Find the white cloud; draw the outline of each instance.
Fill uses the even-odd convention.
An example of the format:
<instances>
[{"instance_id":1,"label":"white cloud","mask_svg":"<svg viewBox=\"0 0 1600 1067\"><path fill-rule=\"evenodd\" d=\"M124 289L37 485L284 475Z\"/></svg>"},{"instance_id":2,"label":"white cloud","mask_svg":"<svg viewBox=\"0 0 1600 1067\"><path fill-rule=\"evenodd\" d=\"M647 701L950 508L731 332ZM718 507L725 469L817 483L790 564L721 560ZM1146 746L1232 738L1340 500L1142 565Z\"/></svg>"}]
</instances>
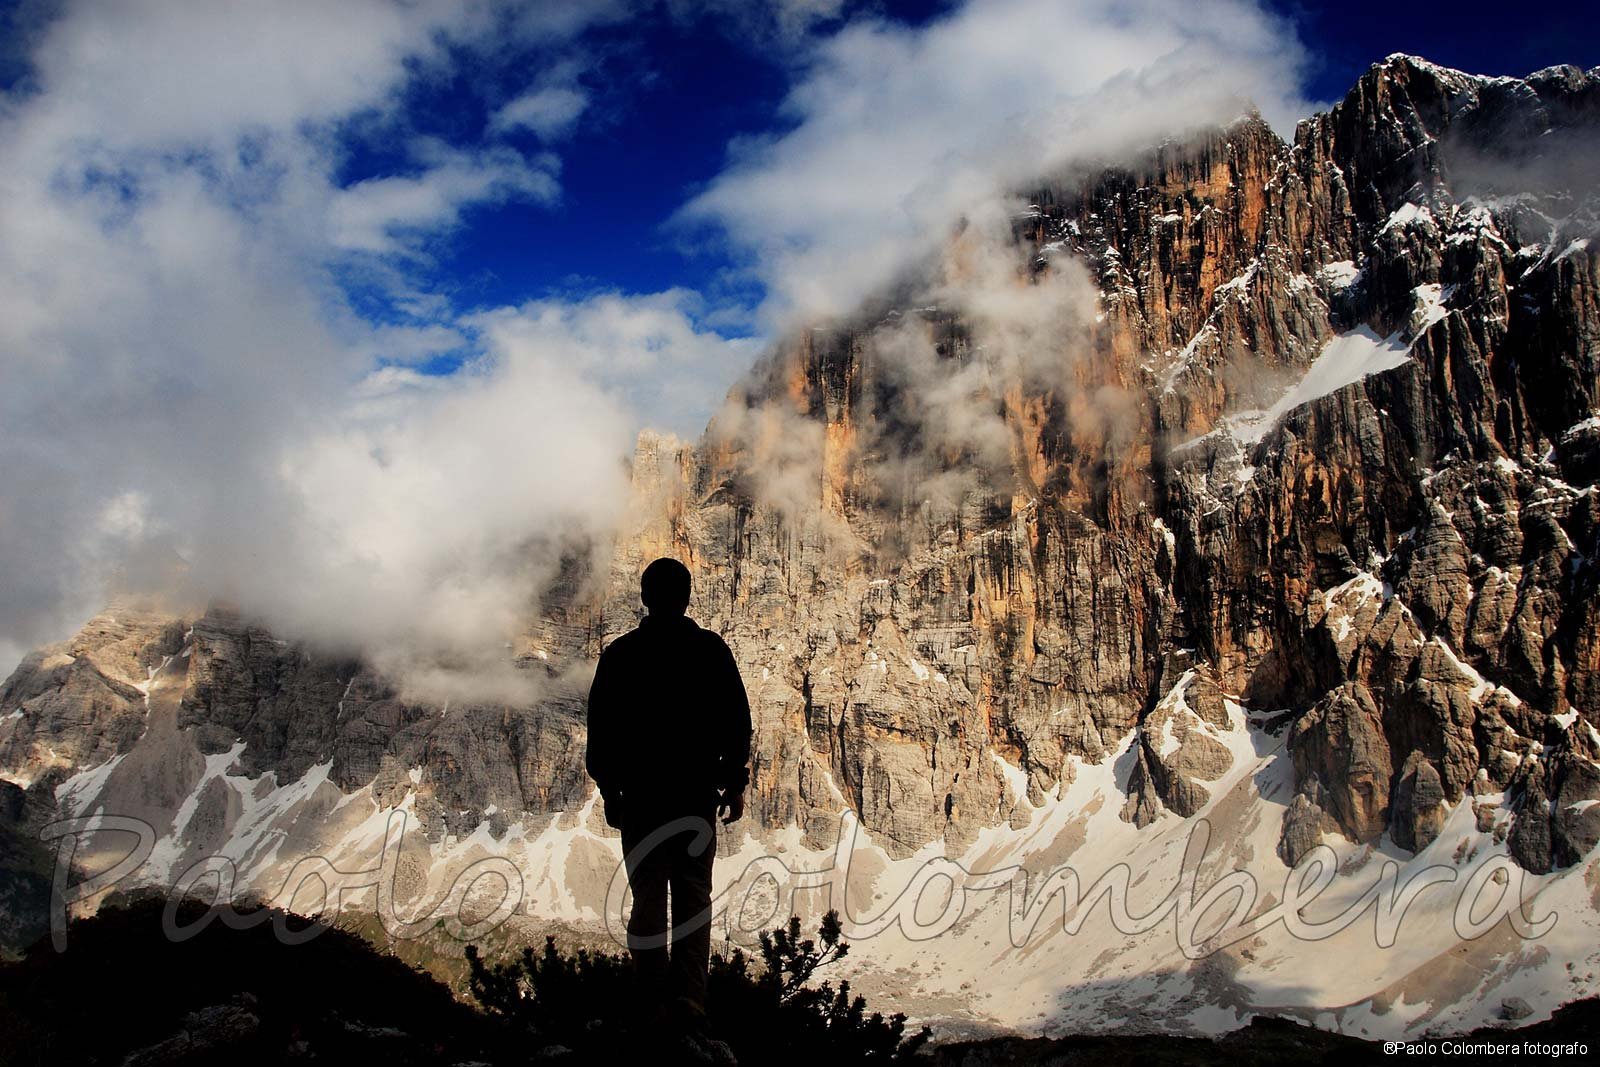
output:
<instances>
[{"instance_id":1,"label":"white cloud","mask_svg":"<svg viewBox=\"0 0 1600 1067\"><path fill-rule=\"evenodd\" d=\"M681 212L682 221L719 227L769 288L768 317L781 323L799 316L839 313L945 240L955 219L1016 186L1068 165L1116 158L1201 126L1228 121L1253 103L1280 128L1305 109L1295 92L1302 50L1287 25L1248 0L1200 0L1182 5L1157 0L973 0L924 28L859 19L817 45L783 109L795 127L781 137L738 144L725 171Z\"/></svg>"},{"instance_id":2,"label":"white cloud","mask_svg":"<svg viewBox=\"0 0 1600 1067\"><path fill-rule=\"evenodd\" d=\"M454 0L343 0L333 4L310 0L279 0L268 5L247 0L157 0L142 4L78 2L70 2L44 35L32 58L45 96L30 103L36 116L47 112L49 127L69 127L110 147L138 149L226 141L245 130L290 131L304 123L346 116L361 108L390 105L389 92L408 77L407 63L425 65L442 62L447 45L480 39L494 30L500 17L492 4ZM524 31L533 37L568 32L560 22L527 23Z\"/></svg>"},{"instance_id":3,"label":"white cloud","mask_svg":"<svg viewBox=\"0 0 1600 1067\"><path fill-rule=\"evenodd\" d=\"M107 144L136 147L226 139L254 126L282 132L311 121L343 117L366 107L390 106L389 91L417 70L444 63L449 45L489 46L559 44L591 26L623 17L634 6L625 0L358 0L273 0L154 0L136 4L69 1L34 53L34 64L48 99L34 103Z\"/></svg>"},{"instance_id":4,"label":"white cloud","mask_svg":"<svg viewBox=\"0 0 1600 1067\"><path fill-rule=\"evenodd\" d=\"M204 588L228 590L293 633L365 650L401 676L441 663L464 668L508 692L504 644L521 626L565 550L584 551L609 529L626 492L625 458L632 443L633 424L606 391L569 361L563 345L553 343L500 348L467 371L443 380L387 368L321 431L283 450L280 473L287 513L267 517L249 539L261 562L251 570L239 571L236 539L221 552L196 554L225 561L219 573L202 576Z\"/></svg>"},{"instance_id":5,"label":"white cloud","mask_svg":"<svg viewBox=\"0 0 1600 1067\"><path fill-rule=\"evenodd\" d=\"M378 328L372 332L371 360L385 362L415 363L458 350L468 345L467 338L457 329L439 323L419 326L396 325Z\"/></svg>"},{"instance_id":6,"label":"white cloud","mask_svg":"<svg viewBox=\"0 0 1600 1067\"><path fill-rule=\"evenodd\" d=\"M525 128L544 139L551 139L568 131L585 109L589 101L587 93L578 88L560 86L535 89L512 100L496 111L489 124L493 130L502 131Z\"/></svg>"},{"instance_id":7,"label":"white cloud","mask_svg":"<svg viewBox=\"0 0 1600 1067\"><path fill-rule=\"evenodd\" d=\"M426 153L435 158L419 174L383 176L362 181L334 192L329 207L329 234L335 247L353 251L388 253L404 250L408 239L422 233L434 235L457 224L465 206L513 198L548 203L558 199L557 160L547 154L530 161L514 151L502 148L470 153L437 147Z\"/></svg>"},{"instance_id":8,"label":"white cloud","mask_svg":"<svg viewBox=\"0 0 1600 1067\"><path fill-rule=\"evenodd\" d=\"M725 392L753 358L759 341L726 339L695 324L694 314L702 309L700 298L690 291L677 289L650 295L596 294L580 301L542 300L477 316L471 322L482 331L489 350L514 358L527 351L560 351L562 361L600 383L642 423L692 439L696 437Z\"/></svg>"},{"instance_id":9,"label":"white cloud","mask_svg":"<svg viewBox=\"0 0 1600 1067\"><path fill-rule=\"evenodd\" d=\"M838 18L843 14L845 0L777 0L773 5L774 17L781 33L792 36L797 36L811 30L817 23L825 23Z\"/></svg>"},{"instance_id":10,"label":"white cloud","mask_svg":"<svg viewBox=\"0 0 1600 1067\"><path fill-rule=\"evenodd\" d=\"M9 677L30 649L24 646L5 639L0 639L0 679Z\"/></svg>"},{"instance_id":11,"label":"white cloud","mask_svg":"<svg viewBox=\"0 0 1600 1067\"><path fill-rule=\"evenodd\" d=\"M336 125L357 118L403 126L399 92L446 60L445 47L553 43L615 7L352 0L339 3L70 3L39 37L27 90L0 103L0 441L0 653L62 637L103 604L108 581L162 586L173 576L163 551L181 552L196 592L231 596L291 634L394 655L465 662L494 648L513 614L524 613L565 544L603 528L622 493L621 460L632 442L624 407L548 345L481 354L463 374L441 382L378 361L415 362L474 342L451 320L372 324L353 312L331 272L362 249L372 275L405 292L405 255L456 224L468 205L511 197L547 200L557 195L555 158L412 141L401 170L342 189L335 177L343 158ZM419 292L407 306L432 317L449 311L438 299Z\"/></svg>"},{"instance_id":12,"label":"white cloud","mask_svg":"<svg viewBox=\"0 0 1600 1067\"><path fill-rule=\"evenodd\" d=\"M896 508L918 508L932 528L959 515L965 493L1010 484L1019 458L1015 408L1001 398L1053 396L1085 436L1133 431L1138 418L1119 390L1083 386L1079 361L1091 350L1099 289L1082 262L1060 257L1037 273L1020 253L1011 222L1017 203L985 204L926 267L924 279L906 290L904 304L873 324L851 323L848 342L869 372L861 383L861 414L844 440L825 440L821 423L795 397L759 374L755 391L738 390L718 413L710 436L750 457L747 483L759 499L798 522L821 521L829 526L837 545L851 545L854 533L825 510L827 494L841 489L827 482L829 466L840 471L840 448L849 449L850 491ZM960 315L966 345L957 359L950 350L949 315Z\"/></svg>"},{"instance_id":13,"label":"white cloud","mask_svg":"<svg viewBox=\"0 0 1600 1067\"><path fill-rule=\"evenodd\" d=\"M822 26L838 21L846 15L848 0L667 0L667 11L681 24L693 24L699 20L710 19L754 47L765 49L787 49L803 44L808 36Z\"/></svg>"},{"instance_id":14,"label":"white cloud","mask_svg":"<svg viewBox=\"0 0 1600 1067\"><path fill-rule=\"evenodd\" d=\"M220 531L215 525L185 523L175 531L184 554L209 566L193 576L199 588L234 598L296 635L363 650L396 675L480 697L526 697L528 680L508 668L503 643L522 626L564 554L604 544L627 498L627 458L641 411L655 425L699 429L720 391L748 361L742 346L694 328L692 294L677 291L641 296L599 294L577 302L539 301L464 319L482 355L446 379L391 365L372 372L314 427L282 445L268 498L252 491L251 502L273 504L221 529L222 543L198 544L189 530ZM139 500L118 502L112 513L137 512Z\"/></svg>"}]
</instances>

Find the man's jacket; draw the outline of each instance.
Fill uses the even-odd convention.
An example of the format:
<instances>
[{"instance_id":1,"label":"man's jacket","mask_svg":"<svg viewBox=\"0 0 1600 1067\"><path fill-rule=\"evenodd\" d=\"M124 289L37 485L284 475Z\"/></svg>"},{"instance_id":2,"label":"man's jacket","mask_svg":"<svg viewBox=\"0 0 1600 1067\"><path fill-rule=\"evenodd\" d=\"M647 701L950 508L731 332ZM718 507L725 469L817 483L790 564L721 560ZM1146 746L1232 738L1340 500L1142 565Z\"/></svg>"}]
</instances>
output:
<instances>
[{"instance_id":1,"label":"man's jacket","mask_svg":"<svg viewBox=\"0 0 1600 1067\"><path fill-rule=\"evenodd\" d=\"M731 651L719 634L703 629L686 617L646 617L638 628L616 639L601 655L589 697L587 768L609 806L621 807L630 823L649 818L706 813L716 804L719 791L740 792L746 787L752 726L747 696Z\"/></svg>"}]
</instances>

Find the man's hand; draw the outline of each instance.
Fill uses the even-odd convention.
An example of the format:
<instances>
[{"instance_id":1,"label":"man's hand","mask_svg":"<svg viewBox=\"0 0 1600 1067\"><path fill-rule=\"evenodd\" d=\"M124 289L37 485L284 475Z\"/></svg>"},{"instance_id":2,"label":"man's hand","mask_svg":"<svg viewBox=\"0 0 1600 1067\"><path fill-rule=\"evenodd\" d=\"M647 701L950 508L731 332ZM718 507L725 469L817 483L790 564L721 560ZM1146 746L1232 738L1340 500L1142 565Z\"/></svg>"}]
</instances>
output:
<instances>
[{"instance_id":1,"label":"man's hand","mask_svg":"<svg viewBox=\"0 0 1600 1067\"><path fill-rule=\"evenodd\" d=\"M625 805L620 792L602 792L602 797L605 821L612 828L621 830Z\"/></svg>"},{"instance_id":2,"label":"man's hand","mask_svg":"<svg viewBox=\"0 0 1600 1067\"><path fill-rule=\"evenodd\" d=\"M717 814L725 825L730 824L741 818L744 813L744 796L742 791L734 793L724 793L717 809Z\"/></svg>"}]
</instances>

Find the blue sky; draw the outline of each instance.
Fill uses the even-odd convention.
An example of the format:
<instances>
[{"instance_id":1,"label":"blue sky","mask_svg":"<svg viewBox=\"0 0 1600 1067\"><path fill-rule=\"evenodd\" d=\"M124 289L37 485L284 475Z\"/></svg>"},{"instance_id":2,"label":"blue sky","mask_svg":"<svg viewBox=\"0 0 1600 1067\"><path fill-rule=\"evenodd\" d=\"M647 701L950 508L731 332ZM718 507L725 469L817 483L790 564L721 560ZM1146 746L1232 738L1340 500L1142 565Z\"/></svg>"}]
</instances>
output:
<instances>
[{"instance_id":1,"label":"blue sky","mask_svg":"<svg viewBox=\"0 0 1600 1067\"><path fill-rule=\"evenodd\" d=\"M780 108L801 55L802 42L714 11L679 14L658 6L625 21L600 25L584 36L586 66L578 81L589 99L582 119L557 139L563 192L558 207L517 201L476 209L437 251L439 272L459 302L494 306L542 295L614 288L641 293L684 286L749 309L760 303L760 287L729 275L730 261L714 244L668 225L677 209L720 172L731 144L744 137L769 135L787 125ZM448 138L479 136L497 95L515 92L518 66L514 59L503 68L478 65L464 77L414 87L409 109L415 126ZM862 10L915 27L940 13L948 3L914 2L862 5ZM382 155L357 144L346 178L382 169ZM546 147L545 139L526 129L512 141L530 153ZM728 333L749 333L745 321L725 325ZM844 23L843 17L820 22L819 33Z\"/></svg>"},{"instance_id":2,"label":"blue sky","mask_svg":"<svg viewBox=\"0 0 1600 1067\"><path fill-rule=\"evenodd\" d=\"M646 294L681 287L706 298L693 314L727 337L761 337L765 325L754 315L767 293L713 230L673 224L677 212L724 170L731 148L745 139L778 136L795 123L782 104L813 58L816 44L851 24L874 19L915 30L966 6L957 0L781 0L766 12L760 4L580 1L569 6L598 13L561 39L458 47L398 91L392 115L353 114L335 130L342 154L333 180L348 185L412 167L404 142L423 136L465 147L483 143L495 110L527 86L532 71L567 65L560 82L585 98L580 114L555 131L519 127L500 139L519 153L553 155L560 192L553 198L505 195L473 202L430 237L410 271L409 285L449 302L449 316L543 297L615 290ZM1498 4L1453 4L1445 18L1369 0L1324 4L1301 0L1272 0L1265 6L1305 48L1294 88L1314 104L1338 99L1368 65L1393 51L1412 52L1474 73L1519 74L1557 62L1600 63L1600 29L1574 5L1543 6L1535 18L1511 19ZM8 44L0 51L0 85L22 97L38 82L30 47L82 4L14 1L5 6ZM392 289L358 268L341 274L353 307L375 321L398 322ZM462 348L417 364L429 373L452 373L470 353Z\"/></svg>"},{"instance_id":3,"label":"blue sky","mask_svg":"<svg viewBox=\"0 0 1600 1067\"><path fill-rule=\"evenodd\" d=\"M675 19L659 9L638 19L597 29L590 39L600 58L582 80L595 94L590 116L561 143L563 196L557 208L514 202L472 212L440 255L440 269L460 301L498 305L553 291L612 286L641 293L681 285L754 305L760 289L727 279L730 262L716 247L664 226L677 209L721 170L730 141L784 128L780 108L794 68L804 60L794 49L712 15ZM1600 28L1575 5L1550 5L1518 24L1501 5L1451 5L1449 17L1426 17L1421 9L1369 2L1327 4L1289 2L1270 5L1292 23L1308 51L1303 88L1311 101L1336 101L1368 66L1394 51L1410 52L1474 73L1518 75L1555 63L1600 64ZM417 94L418 120L442 131L471 130L484 111L481 85L464 79ZM958 5L947 2L858 4L858 11L918 26ZM820 24L823 34L843 23L841 18ZM531 135L520 140L530 150L538 146Z\"/></svg>"},{"instance_id":4,"label":"blue sky","mask_svg":"<svg viewBox=\"0 0 1600 1067\"><path fill-rule=\"evenodd\" d=\"M1255 0L338 0L21 1L0 9L0 660L71 631L118 584L151 580L152 560L182 558L193 593L243 601L286 630L348 645L452 652L496 643L573 539L606 538L626 513L626 460L643 425L693 437L767 340L800 323L839 314L937 247L959 217L1003 209L1005 194L1058 165L1112 160L1189 129L1227 121L1252 103L1281 131L1346 89L1367 65L1400 50L1480 73L1521 73L1556 62L1600 63L1597 30L1574 8L1451 5L1446 16L1385 3L1262 5Z\"/></svg>"}]
</instances>

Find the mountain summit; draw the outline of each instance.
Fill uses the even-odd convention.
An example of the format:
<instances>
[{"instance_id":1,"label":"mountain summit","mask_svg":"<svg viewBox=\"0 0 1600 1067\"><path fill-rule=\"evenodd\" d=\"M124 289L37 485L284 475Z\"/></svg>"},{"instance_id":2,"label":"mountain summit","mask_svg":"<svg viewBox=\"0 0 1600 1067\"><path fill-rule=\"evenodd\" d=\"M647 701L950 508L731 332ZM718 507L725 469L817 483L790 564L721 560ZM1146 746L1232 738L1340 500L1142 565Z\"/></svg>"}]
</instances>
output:
<instances>
[{"instance_id":1,"label":"mountain summit","mask_svg":"<svg viewBox=\"0 0 1600 1067\"><path fill-rule=\"evenodd\" d=\"M410 683L278 637L231 609L181 619L132 603L115 605L67 642L30 654L0 693L0 817L25 834L50 819L97 813L143 818L158 838L133 880L166 888L207 857L226 857L234 889L272 897L307 856L353 872L376 865L393 811L410 822L396 885L407 900L437 900L475 860L505 856L522 875L527 915L597 926L620 852L583 770L583 689L599 648L635 623L638 570L659 554L682 558L696 574L692 617L727 637L748 684L756 722L749 836L720 843L728 857L777 857L790 873L851 861L831 904L863 924L911 894L930 915L959 893L954 873L1029 872L1029 900L1053 871L1112 888L1110 903L1044 906L1034 936L1017 943L1019 903L1001 889L969 890L960 922L923 940L899 924L854 942L858 988L914 1016L972 1027L1227 1030L1266 1009L1351 1033L1394 1037L1536 1013L1597 991L1600 714L1600 194L1593 179L1600 126L1600 70L1554 67L1522 79L1475 77L1398 54L1373 67L1335 108L1301 123L1289 144L1251 115L1102 169L1045 176L1015 201L973 214L922 272L864 300L858 315L795 333L762 358L695 444L645 433L632 460L633 508L613 544L578 546L508 652L540 694L526 707L427 699ZM1361 916L1322 937L1249 920L1282 902L1289 870L1323 854L1338 866L1305 923ZM794 887L768 865L734 892L732 911L826 911L826 892ZM1249 876L1234 930L1182 905L1231 873ZM93 871L127 851L127 841L102 833L80 843L79 864ZM17 875L0 894L22 929L33 882ZM1494 893L1521 892L1521 910L1479 930ZM1413 886L1415 900L1397 909L1383 886Z\"/></svg>"}]
</instances>

